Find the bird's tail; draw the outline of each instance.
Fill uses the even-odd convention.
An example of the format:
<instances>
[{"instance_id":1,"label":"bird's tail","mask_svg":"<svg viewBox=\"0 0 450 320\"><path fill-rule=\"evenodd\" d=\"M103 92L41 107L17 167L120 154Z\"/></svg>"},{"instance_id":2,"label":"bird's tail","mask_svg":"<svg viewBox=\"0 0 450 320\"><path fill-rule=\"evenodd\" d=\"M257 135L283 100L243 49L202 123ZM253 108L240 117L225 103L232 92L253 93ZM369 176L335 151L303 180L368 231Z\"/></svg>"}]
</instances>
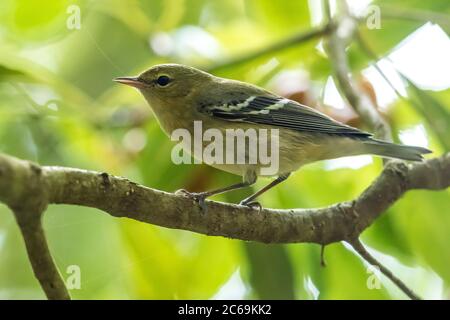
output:
<instances>
[{"instance_id":1,"label":"bird's tail","mask_svg":"<svg viewBox=\"0 0 450 320\"><path fill-rule=\"evenodd\" d=\"M373 139L368 141L364 141L363 145L366 152L372 154L384 157L401 159L405 160L416 161L421 161L423 158L423 154L431 153L431 151L427 149L422 147L402 145L387 142Z\"/></svg>"}]
</instances>

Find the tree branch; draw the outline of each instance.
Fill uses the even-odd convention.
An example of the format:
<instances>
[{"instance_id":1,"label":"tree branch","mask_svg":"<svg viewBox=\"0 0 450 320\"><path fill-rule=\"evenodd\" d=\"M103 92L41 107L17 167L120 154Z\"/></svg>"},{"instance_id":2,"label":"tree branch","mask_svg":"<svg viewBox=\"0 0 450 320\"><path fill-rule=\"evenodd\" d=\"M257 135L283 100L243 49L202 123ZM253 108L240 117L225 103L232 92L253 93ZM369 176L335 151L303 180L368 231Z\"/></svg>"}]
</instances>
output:
<instances>
[{"instance_id":1,"label":"tree branch","mask_svg":"<svg viewBox=\"0 0 450 320\"><path fill-rule=\"evenodd\" d=\"M261 212L242 206L211 201L206 201L209 208L206 216L197 204L189 198L141 186L124 178L116 177L104 173L59 167L41 167L26 161L0 154L0 200L13 208L15 204L28 202L34 189L30 189L30 182L34 179L30 172L36 168L40 168L42 175L40 182L41 194L48 204L70 204L96 208L106 212L115 217L124 217L164 227L187 230L204 234L269 243L299 243L304 242L324 244L355 238L383 212L407 191L413 189L423 189L438 190L447 188L450 184L450 152L441 157L414 164L408 164L394 161L386 167L382 173L357 199L318 209L294 209L290 210L264 209Z\"/></svg>"},{"instance_id":2,"label":"tree branch","mask_svg":"<svg viewBox=\"0 0 450 320\"><path fill-rule=\"evenodd\" d=\"M306 31L298 33L298 34L286 39L280 41L262 49L254 52L237 57L209 67L204 69L210 73L215 72L219 70L236 66L250 61L265 55L273 54L275 52L289 48L297 44L308 41L312 39L320 37L329 34L333 28L333 24L325 24L325 25L316 27Z\"/></svg>"},{"instance_id":3,"label":"tree branch","mask_svg":"<svg viewBox=\"0 0 450 320\"><path fill-rule=\"evenodd\" d=\"M47 195L47 189L43 187L45 184L45 179L41 167L26 161L22 161L12 158L4 158L0 153L0 200L6 203L13 211L24 240L28 256L34 273L45 293L48 299L66 300L71 298L54 262L50 252L42 225L41 217L47 206L48 200Z\"/></svg>"},{"instance_id":4,"label":"tree branch","mask_svg":"<svg viewBox=\"0 0 450 320\"><path fill-rule=\"evenodd\" d=\"M30 219L21 219L16 217L20 216L25 212L15 211L14 212L24 240L28 256L35 276L38 280L48 299L53 300L69 300L70 296L66 288L63 280L51 255L46 239L45 233L42 227L41 221L39 213L27 212L25 215L30 217Z\"/></svg>"},{"instance_id":5,"label":"tree branch","mask_svg":"<svg viewBox=\"0 0 450 320\"><path fill-rule=\"evenodd\" d=\"M339 7L339 16L336 23L336 27L329 35L328 39L325 44L325 48L331 60L337 87L344 97L367 125L374 131L376 136L386 141L392 141L390 128L386 122L380 115L369 97L363 91L359 89L357 84L351 76L351 70L348 63L348 59L346 49L352 40L354 35L357 30L358 23L357 19L351 16L345 1L338 1ZM325 17L331 20L329 10L328 1L324 0L324 6L326 13Z\"/></svg>"},{"instance_id":6,"label":"tree branch","mask_svg":"<svg viewBox=\"0 0 450 320\"><path fill-rule=\"evenodd\" d=\"M379 268L380 271L394 283L411 299L416 300L420 300L420 297L415 294L412 290L408 288L406 284L404 283L398 278L388 269L372 256L365 248L358 238L351 240L347 241L362 258L372 265Z\"/></svg>"}]
</instances>

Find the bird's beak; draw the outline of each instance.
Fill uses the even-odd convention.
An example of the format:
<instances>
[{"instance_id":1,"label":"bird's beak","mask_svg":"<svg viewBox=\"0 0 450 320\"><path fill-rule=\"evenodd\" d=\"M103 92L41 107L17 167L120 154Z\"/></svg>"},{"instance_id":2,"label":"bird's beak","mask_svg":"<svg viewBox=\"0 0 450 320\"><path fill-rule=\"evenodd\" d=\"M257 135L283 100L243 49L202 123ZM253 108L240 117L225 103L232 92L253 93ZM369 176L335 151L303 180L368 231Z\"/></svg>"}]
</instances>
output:
<instances>
[{"instance_id":1,"label":"bird's beak","mask_svg":"<svg viewBox=\"0 0 450 320\"><path fill-rule=\"evenodd\" d=\"M139 89L144 88L146 84L137 77L118 77L114 79L114 81L119 83L135 87Z\"/></svg>"}]
</instances>

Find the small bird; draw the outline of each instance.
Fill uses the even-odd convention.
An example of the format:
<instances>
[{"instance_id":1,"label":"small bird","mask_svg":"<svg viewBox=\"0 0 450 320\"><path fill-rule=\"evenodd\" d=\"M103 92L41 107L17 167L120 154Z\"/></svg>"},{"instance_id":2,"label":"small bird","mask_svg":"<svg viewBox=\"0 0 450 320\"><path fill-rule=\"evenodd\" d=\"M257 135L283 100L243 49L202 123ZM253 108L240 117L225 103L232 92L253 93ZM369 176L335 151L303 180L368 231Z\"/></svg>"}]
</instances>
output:
<instances>
[{"instance_id":1,"label":"small bird","mask_svg":"<svg viewBox=\"0 0 450 320\"><path fill-rule=\"evenodd\" d=\"M253 85L239 81L221 78L195 68L178 64L159 64L135 77L118 77L114 81L135 87L141 92L149 104L163 131L170 136L173 131L180 128L187 130L194 135L194 121L201 121L204 130L215 128L224 133L229 129L278 129L279 164L276 172L269 174L276 177L273 181L252 195L240 202L241 205L262 208L256 198L271 188L287 179L291 173L306 164L317 161L354 155L369 154L384 157L415 161L422 161L422 155L432 151L421 147L394 144L372 138L371 134L341 123L316 110ZM205 209L205 198L217 194L250 186L256 182L258 176L264 176L262 163L215 163L211 165L217 168L243 177L242 182L221 189L197 193L192 193L182 190L184 194L193 197ZM252 151L245 149L247 159ZM192 150L188 145L185 150L192 154Z\"/></svg>"}]
</instances>

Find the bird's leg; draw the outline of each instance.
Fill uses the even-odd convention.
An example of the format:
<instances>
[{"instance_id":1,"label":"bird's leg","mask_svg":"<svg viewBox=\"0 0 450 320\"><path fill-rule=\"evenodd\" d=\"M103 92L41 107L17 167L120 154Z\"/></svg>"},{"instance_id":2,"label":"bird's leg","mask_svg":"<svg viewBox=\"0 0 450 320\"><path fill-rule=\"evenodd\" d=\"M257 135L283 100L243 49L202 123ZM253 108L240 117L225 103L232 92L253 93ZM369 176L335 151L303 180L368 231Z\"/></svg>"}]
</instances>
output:
<instances>
[{"instance_id":1,"label":"bird's leg","mask_svg":"<svg viewBox=\"0 0 450 320\"><path fill-rule=\"evenodd\" d=\"M239 183L231 185L226 187L213 190L209 191L196 193L192 193L182 189L177 191L176 194L182 194L189 197L193 198L194 200L198 202L203 212L206 212L206 204L205 202L206 198L210 197L214 195L219 194L238 189L248 187L254 183L256 181L244 181Z\"/></svg>"},{"instance_id":2,"label":"bird's leg","mask_svg":"<svg viewBox=\"0 0 450 320\"><path fill-rule=\"evenodd\" d=\"M289 173L278 176L275 180L274 180L264 187L259 190L255 193L241 201L240 204L243 205L251 207L256 207L260 209L261 211L262 207L259 202L255 201L254 200L261 195L270 189L282 182L286 180L290 175L290 173Z\"/></svg>"}]
</instances>

